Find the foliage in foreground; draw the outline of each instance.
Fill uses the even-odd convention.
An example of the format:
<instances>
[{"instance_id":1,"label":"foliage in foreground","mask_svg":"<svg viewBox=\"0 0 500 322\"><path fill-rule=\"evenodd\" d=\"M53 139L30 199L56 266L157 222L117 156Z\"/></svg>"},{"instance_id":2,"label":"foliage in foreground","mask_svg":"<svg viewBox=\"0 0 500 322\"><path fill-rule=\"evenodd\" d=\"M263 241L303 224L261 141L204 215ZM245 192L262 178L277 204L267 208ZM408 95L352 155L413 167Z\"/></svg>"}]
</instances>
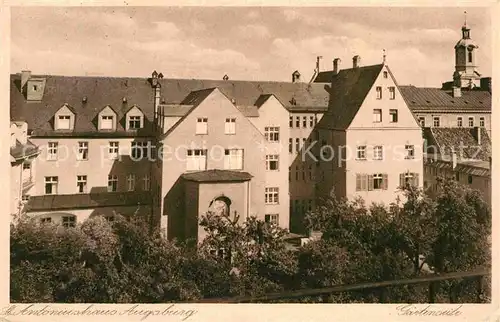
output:
<instances>
[{"instance_id":1,"label":"foliage in foreground","mask_svg":"<svg viewBox=\"0 0 500 322\"><path fill-rule=\"evenodd\" d=\"M11 228L11 302L36 302L163 303L235 296L259 296L266 293L347 284L409 278L425 274L468 271L491 264L488 238L491 233L490 210L478 193L452 181L442 181L440 192L435 200L428 199L421 191L410 188L405 190L405 202L396 201L388 207L373 204L368 207L360 200L350 202L332 197L306 216L308 228L324 232L322 238L295 249L290 249L285 241L286 231L254 218L242 219L208 213L199 220L207 235L197 249L185 244L168 241L157 231L151 231L139 220L117 216L114 222L108 222L102 217L95 217L74 228L66 228L23 220ZM387 288L383 295L380 290L366 290L319 297L305 297L298 300L304 302L378 302L382 298L390 302L426 302L428 293L426 284ZM437 295L438 302L476 302L476 289L473 281L441 282ZM488 297L490 285L487 280L483 285Z\"/></svg>"}]
</instances>

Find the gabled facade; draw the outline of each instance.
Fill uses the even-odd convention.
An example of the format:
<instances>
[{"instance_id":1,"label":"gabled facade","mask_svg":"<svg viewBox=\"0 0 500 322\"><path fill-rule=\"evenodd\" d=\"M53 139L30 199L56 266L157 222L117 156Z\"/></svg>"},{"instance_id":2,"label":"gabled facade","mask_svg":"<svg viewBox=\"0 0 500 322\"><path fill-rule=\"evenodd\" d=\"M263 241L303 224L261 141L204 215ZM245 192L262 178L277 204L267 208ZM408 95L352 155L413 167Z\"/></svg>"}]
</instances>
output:
<instances>
[{"instance_id":1,"label":"gabled facade","mask_svg":"<svg viewBox=\"0 0 500 322\"><path fill-rule=\"evenodd\" d=\"M333 194L350 199L361 197L369 205L373 203L383 203L387 205L396 200L396 196L401 195L400 187L408 183L422 187L422 137L421 130L414 117L401 95L394 77L386 64L357 67L340 71L331 77L331 100L329 108L318 125L318 145L315 155L318 159L319 171L317 182L317 197L321 198Z\"/></svg>"}]
</instances>

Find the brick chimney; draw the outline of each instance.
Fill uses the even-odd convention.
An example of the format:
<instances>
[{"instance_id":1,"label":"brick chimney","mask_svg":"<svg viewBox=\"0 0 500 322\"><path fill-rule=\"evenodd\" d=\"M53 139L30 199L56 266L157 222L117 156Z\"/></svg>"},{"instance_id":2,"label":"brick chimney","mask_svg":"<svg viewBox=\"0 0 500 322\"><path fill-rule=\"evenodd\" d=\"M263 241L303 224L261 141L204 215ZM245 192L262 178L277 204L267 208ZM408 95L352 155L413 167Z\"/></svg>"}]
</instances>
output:
<instances>
[{"instance_id":1,"label":"brick chimney","mask_svg":"<svg viewBox=\"0 0 500 322\"><path fill-rule=\"evenodd\" d=\"M458 98L461 97L461 88L458 86L453 86L453 90L452 95L454 98Z\"/></svg>"},{"instance_id":2,"label":"brick chimney","mask_svg":"<svg viewBox=\"0 0 500 322\"><path fill-rule=\"evenodd\" d=\"M23 70L21 73L21 89L22 91L28 81L31 77L31 71L27 70Z\"/></svg>"},{"instance_id":3,"label":"brick chimney","mask_svg":"<svg viewBox=\"0 0 500 322\"><path fill-rule=\"evenodd\" d=\"M334 75L338 74L339 70L339 66L341 62L341 59L339 58L335 58L333 61L333 73Z\"/></svg>"},{"instance_id":4,"label":"brick chimney","mask_svg":"<svg viewBox=\"0 0 500 322\"><path fill-rule=\"evenodd\" d=\"M358 68L360 66L361 62L361 57L359 55L355 55L353 58L353 68Z\"/></svg>"}]
</instances>

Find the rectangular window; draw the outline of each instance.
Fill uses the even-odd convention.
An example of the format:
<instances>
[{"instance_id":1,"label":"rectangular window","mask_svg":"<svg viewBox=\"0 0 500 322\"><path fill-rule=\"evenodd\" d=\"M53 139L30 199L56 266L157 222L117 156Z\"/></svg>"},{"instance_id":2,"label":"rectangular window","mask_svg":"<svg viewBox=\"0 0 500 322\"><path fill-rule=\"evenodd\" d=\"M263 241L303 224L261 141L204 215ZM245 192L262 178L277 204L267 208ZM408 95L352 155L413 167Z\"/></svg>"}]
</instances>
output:
<instances>
[{"instance_id":1,"label":"rectangular window","mask_svg":"<svg viewBox=\"0 0 500 322\"><path fill-rule=\"evenodd\" d=\"M415 150L414 145L405 145L405 150L406 154L405 155L405 159L414 159L415 157Z\"/></svg>"},{"instance_id":2,"label":"rectangular window","mask_svg":"<svg viewBox=\"0 0 500 322\"><path fill-rule=\"evenodd\" d=\"M239 170L243 169L243 149L227 149L225 150L224 163L224 169L230 169Z\"/></svg>"},{"instance_id":3,"label":"rectangular window","mask_svg":"<svg viewBox=\"0 0 500 322\"><path fill-rule=\"evenodd\" d=\"M57 160L58 150L58 143L56 142L48 142L47 159L48 160Z\"/></svg>"},{"instance_id":4,"label":"rectangular window","mask_svg":"<svg viewBox=\"0 0 500 322\"><path fill-rule=\"evenodd\" d=\"M146 174L143 179L144 183L143 187L144 191L150 191L151 187L151 179L149 175L147 174Z\"/></svg>"},{"instance_id":5,"label":"rectangular window","mask_svg":"<svg viewBox=\"0 0 500 322\"><path fill-rule=\"evenodd\" d=\"M117 190L118 180L117 175L108 175L108 186L107 191L110 192L116 192Z\"/></svg>"},{"instance_id":6,"label":"rectangular window","mask_svg":"<svg viewBox=\"0 0 500 322\"><path fill-rule=\"evenodd\" d=\"M307 128L307 116L303 116L303 123L302 124L303 128Z\"/></svg>"},{"instance_id":7,"label":"rectangular window","mask_svg":"<svg viewBox=\"0 0 500 322\"><path fill-rule=\"evenodd\" d=\"M382 110L380 109L374 109L373 112L373 121L374 123L378 123L382 122Z\"/></svg>"},{"instance_id":8,"label":"rectangular window","mask_svg":"<svg viewBox=\"0 0 500 322\"><path fill-rule=\"evenodd\" d=\"M357 149L357 160L366 160L366 146L358 146Z\"/></svg>"},{"instance_id":9,"label":"rectangular window","mask_svg":"<svg viewBox=\"0 0 500 322\"><path fill-rule=\"evenodd\" d=\"M53 218L49 217L43 217L45 218L41 218L40 222L43 224L49 224L53 221L50 220Z\"/></svg>"},{"instance_id":10,"label":"rectangular window","mask_svg":"<svg viewBox=\"0 0 500 322\"><path fill-rule=\"evenodd\" d=\"M49 195L53 194L57 194L58 182L58 177L56 176L48 176L50 177L45 177L45 194Z\"/></svg>"},{"instance_id":11,"label":"rectangular window","mask_svg":"<svg viewBox=\"0 0 500 322\"><path fill-rule=\"evenodd\" d=\"M481 127L485 127L485 119L484 117L480 117L479 122L479 126Z\"/></svg>"},{"instance_id":12,"label":"rectangular window","mask_svg":"<svg viewBox=\"0 0 500 322\"><path fill-rule=\"evenodd\" d=\"M419 174L417 173L406 172L400 174L400 187L405 187L409 185L417 187L419 184Z\"/></svg>"},{"instance_id":13,"label":"rectangular window","mask_svg":"<svg viewBox=\"0 0 500 322\"><path fill-rule=\"evenodd\" d=\"M391 109L389 110L390 118L390 122L393 123L397 123L398 121L398 110L396 109Z\"/></svg>"},{"instance_id":14,"label":"rectangular window","mask_svg":"<svg viewBox=\"0 0 500 322\"><path fill-rule=\"evenodd\" d=\"M468 119L468 123L469 127L474 127L474 117L469 117Z\"/></svg>"},{"instance_id":15,"label":"rectangular window","mask_svg":"<svg viewBox=\"0 0 500 322\"><path fill-rule=\"evenodd\" d=\"M87 191L87 176L85 175L78 175L77 178L77 185L78 193L86 193Z\"/></svg>"},{"instance_id":16,"label":"rectangular window","mask_svg":"<svg viewBox=\"0 0 500 322\"><path fill-rule=\"evenodd\" d=\"M440 127L440 118L439 116L435 116L434 118L433 116L433 126L436 127Z\"/></svg>"},{"instance_id":17,"label":"rectangular window","mask_svg":"<svg viewBox=\"0 0 500 322\"><path fill-rule=\"evenodd\" d=\"M279 169L279 155L266 155L266 170L271 171L278 171Z\"/></svg>"},{"instance_id":18,"label":"rectangular window","mask_svg":"<svg viewBox=\"0 0 500 322\"><path fill-rule=\"evenodd\" d=\"M293 128L293 116L290 116L289 119L289 127L292 128Z\"/></svg>"},{"instance_id":19,"label":"rectangular window","mask_svg":"<svg viewBox=\"0 0 500 322\"><path fill-rule=\"evenodd\" d=\"M148 142L142 141L139 141L135 142L131 142L131 155L132 159L137 160L139 160L148 156L148 150L150 146L149 141Z\"/></svg>"},{"instance_id":20,"label":"rectangular window","mask_svg":"<svg viewBox=\"0 0 500 322\"><path fill-rule=\"evenodd\" d=\"M265 217L265 222L268 223L275 225L279 225L279 215L277 214L266 214Z\"/></svg>"},{"instance_id":21,"label":"rectangular window","mask_svg":"<svg viewBox=\"0 0 500 322\"><path fill-rule=\"evenodd\" d=\"M267 187L269 188L265 188L265 203L268 204L279 204L279 188L277 187Z\"/></svg>"},{"instance_id":22,"label":"rectangular window","mask_svg":"<svg viewBox=\"0 0 500 322\"><path fill-rule=\"evenodd\" d=\"M297 138L295 140L296 149L296 153L299 153L300 149L300 140L301 139Z\"/></svg>"},{"instance_id":23,"label":"rectangular window","mask_svg":"<svg viewBox=\"0 0 500 322\"><path fill-rule=\"evenodd\" d=\"M289 138L289 153L293 153L293 139L291 138Z\"/></svg>"},{"instance_id":24,"label":"rectangular window","mask_svg":"<svg viewBox=\"0 0 500 322\"><path fill-rule=\"evenodd\" d=\"M383 147L381 146L375 146L374 149L374 160L383 160Z\"/></svg>"},{"instance_id":25,"label":"rectangular window","mask_svg":"<svg viewBox=\"0 0 500 322\"><path fill-rule=\"evenodd\" d=\"M75 227L76 221L76 217L74 216L63 216L62 219L62 225L67 228L71 227Z\"/></svg>"},{"instance_id":26,"label":"rectangular window","mask_svg":"<svg viewBox=\"0 0 500 322\"><path fill-rule=\"evenodd\" d=\"M101 129L104 130L111 130L114 128L113 124L114 126L113 118L115 118L111 115L102 115L101 118Z\"/></svg>"},{"instance_id":27,"label":"rectangular window","mask_svg":"<svg viewBox=\"0 0 500 322\"><path fill-rule=\"evenodd\" d=\"M315 124L314 123L315 119L314 116L310 116L309 121L310 119L310 127L313 128Z\"/></svg>"},{"instance_id":28,"label":"rectangular window","mask_svg":"<svg viewBox=\"0 0 500 322\"><path fill-rule=\"evenodd\" d=\"M468 175L468 184L472 184L473 180L473 176L472 175Z\"/></svg>"},{"instance_id":29,"label":"rectangular window","mask_svg":"<svg viewBox=\"0 0 500 322\"><path fill-rule=\"evenodd\" d=\"M356 174L356 191L367 191L368 189L368 175L366 174Z\"/></svg>"},{"instance_id":30,"label":"rectangular window","mask_svg":"<svg viewBox=\"0 0 500 322\"><path fill-rule=\"evenodd\" d=\"M389 87L389 91L390 99L393 100L395 99L395 87Z\"/></svg>"},{"instance_id":31,"label":"rectangular window","mask_svg":"<svg viewBox=\"0 0 500 322\"><path fill-rule=\"evenodd\" d=\"M386 79L388 78L388 73L389 72L385 71L383 73L383 78L387 78Z\"/></svg>"},{"instance_id":32,"label":"rectangular window","mask_svg":"<svg viewBox=\"0 0 500 322\"><path fill-rule=\"evenodd\" d=\"M206 170L206 160L207 150L197 149L193 149L195 150L187 150L186 166L186 170L190 171L201 170Z\"/></svg>"},{"instance_id":33,"label":"rectangular window","mask_svg":"<svg viewBox=\"0 0 500 322\"><path fill-rule=\"evenodd\" d=\"M26 160L23 164L23 170L30 170L31 168L31 164L30 162L26 162Z\"/></svg>"},{"instance_id":34,"label":"rectangular window","mask_svg":"<svg viewBox=\"0 0 500 322\"><path fill-rule=\"evenodd\" d=\"M141 116L129 116L129 120L128 125L129 129L133 130L142 128L141 127Z\"/></svg>"},{"instance_id":35,"label":"rectangular window","mask_svg":"<svg viewBox=\"0 0 500 322\"><path fill-rule=\"evenodd\" d=\"M421 127L425 127L426 123L425 125L425 117L420 116L419 118L418 116L418 120Z\"/></svg>"},{"instance_id":36,"label":"rectangular window","mask_svg":"<svg viewBox=\"0 0 500 322\"><path fill-rule=\"evenodd\" d=\"M279 142L279 127L265 127L265 137L267 141L272 142Z\"/></svg>"},{"instance_id":37,"label":"rectangular window","mask_svg":"<svg viewBox=\"0 0 500 322\"><path fill-rule=\"evenodd\" d=\"M127 177L127 190L130 191L134 191L135 189L135 174L128 174Z\"/></svg>"},{"instance_id":38,"label":"rectangular window","mask_svg":"<svg viewBox=\"0 0 500 322\"><path fill-rule=\"evenodd\" d=\"M457 117L457 127L461 127L463 126L463 122L462 117Z\"/></svg>"},{"instance_id":39,"label":"rectangular window","mask_svg":"<svg viewBox=\"0 0 500 322\"><path fill-rule=\"evenodd\" d=\"M88 160L88 142L78 142L78 151L77 160L81 161L84 160Z\"/></svg>"},{"instance_id":40,"label":"rectangular window","mask_svg":"<svg viewBox=\"0 0 500 322\"><path fill-rule=\"evenodd\" d=\"M207 134L208 132L208 118L197 118L196 130L196 134Z\"/></svg>"},{"instance_id":41,"label":"rectangular window","mask_svg":"<svg viewBox=\"0 0 500 322\"><path fill-rule=\"evenodd\" d=\"M71 128L70 123L70 119L72 118L68 115L60 115L58 116L57 129L69 130Z\"/></svg>"},{"instance_id":42,"label":"rectangular window","mask_svg":"<svg viewBox=\"0 0 500 322\"><path fill-rule=\"evenodd\" d=\"M378 86L377 85L376 90L377 99L382 99L382 87Z\"/></svg>"},{"instance_id":43,"label":"rectangular window","mask_svg":"<svg viewBox=\"0 0 500 322\"><path fill-rule=\"evenodd\" d=\"M226 118L225 123L225 134L234 134L236 133L235 129L235 125L236 119L234 118Z\"/></svg>"},{"instance_id":44,"label":"rectangular window","mask_svg":"<svg viewBox=\"0 0 500 322\"><path fill-rule=\"evenodd\" d=\"M388 185L387 178L387 174L374 174L371 176L371 180L369 180L369 183L368 190L386 190Z\"/></svg>"},{"instance_id":45,"label":"rectangular window","mask_svg":"<svg viewBox=\"0 0 500 322\"><path fill-rule=\"evenodd\" d=\"M296 116L296 128L300 128L300 116Z\"/></svg>"},{"instance_id":46,"label":"rectangular window","mask_svg":"<svg viewBox=\"0 0 500 322\"><path fill-rule=\"evenodd\" d=\"M109 141L108 151L108 155L109 159L117 159L119 155L119 142L115 141L111 141L110 143Z\"/></svg>"}]
</instances>

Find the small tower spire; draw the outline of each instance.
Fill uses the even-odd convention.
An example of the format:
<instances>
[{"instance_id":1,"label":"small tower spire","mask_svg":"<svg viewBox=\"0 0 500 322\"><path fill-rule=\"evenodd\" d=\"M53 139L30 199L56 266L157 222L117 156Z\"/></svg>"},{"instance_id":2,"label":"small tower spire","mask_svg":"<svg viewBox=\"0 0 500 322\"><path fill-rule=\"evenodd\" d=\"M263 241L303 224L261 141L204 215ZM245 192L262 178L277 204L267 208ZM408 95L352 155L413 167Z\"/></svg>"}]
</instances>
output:
<instances>
[{"instance_id":1,"label":"small tower spire","mask_svg":"<svg viewBox=\"0 0 500 322\"><path fill-rule=\"evenodd\" d=\"M467 24L467 11L464 11L464 25L466 28Z\"/></svg>"},{"instance_id":2,"label":"small tower spire","mask_svg":"<svg viewBox=\"0 0 500 322\"><path fill-rule=\"evenodd\" d=\"M387 50L383 49L383 62L385 65L386 61L386 51Z\"/></svg>"}]
</instances>

